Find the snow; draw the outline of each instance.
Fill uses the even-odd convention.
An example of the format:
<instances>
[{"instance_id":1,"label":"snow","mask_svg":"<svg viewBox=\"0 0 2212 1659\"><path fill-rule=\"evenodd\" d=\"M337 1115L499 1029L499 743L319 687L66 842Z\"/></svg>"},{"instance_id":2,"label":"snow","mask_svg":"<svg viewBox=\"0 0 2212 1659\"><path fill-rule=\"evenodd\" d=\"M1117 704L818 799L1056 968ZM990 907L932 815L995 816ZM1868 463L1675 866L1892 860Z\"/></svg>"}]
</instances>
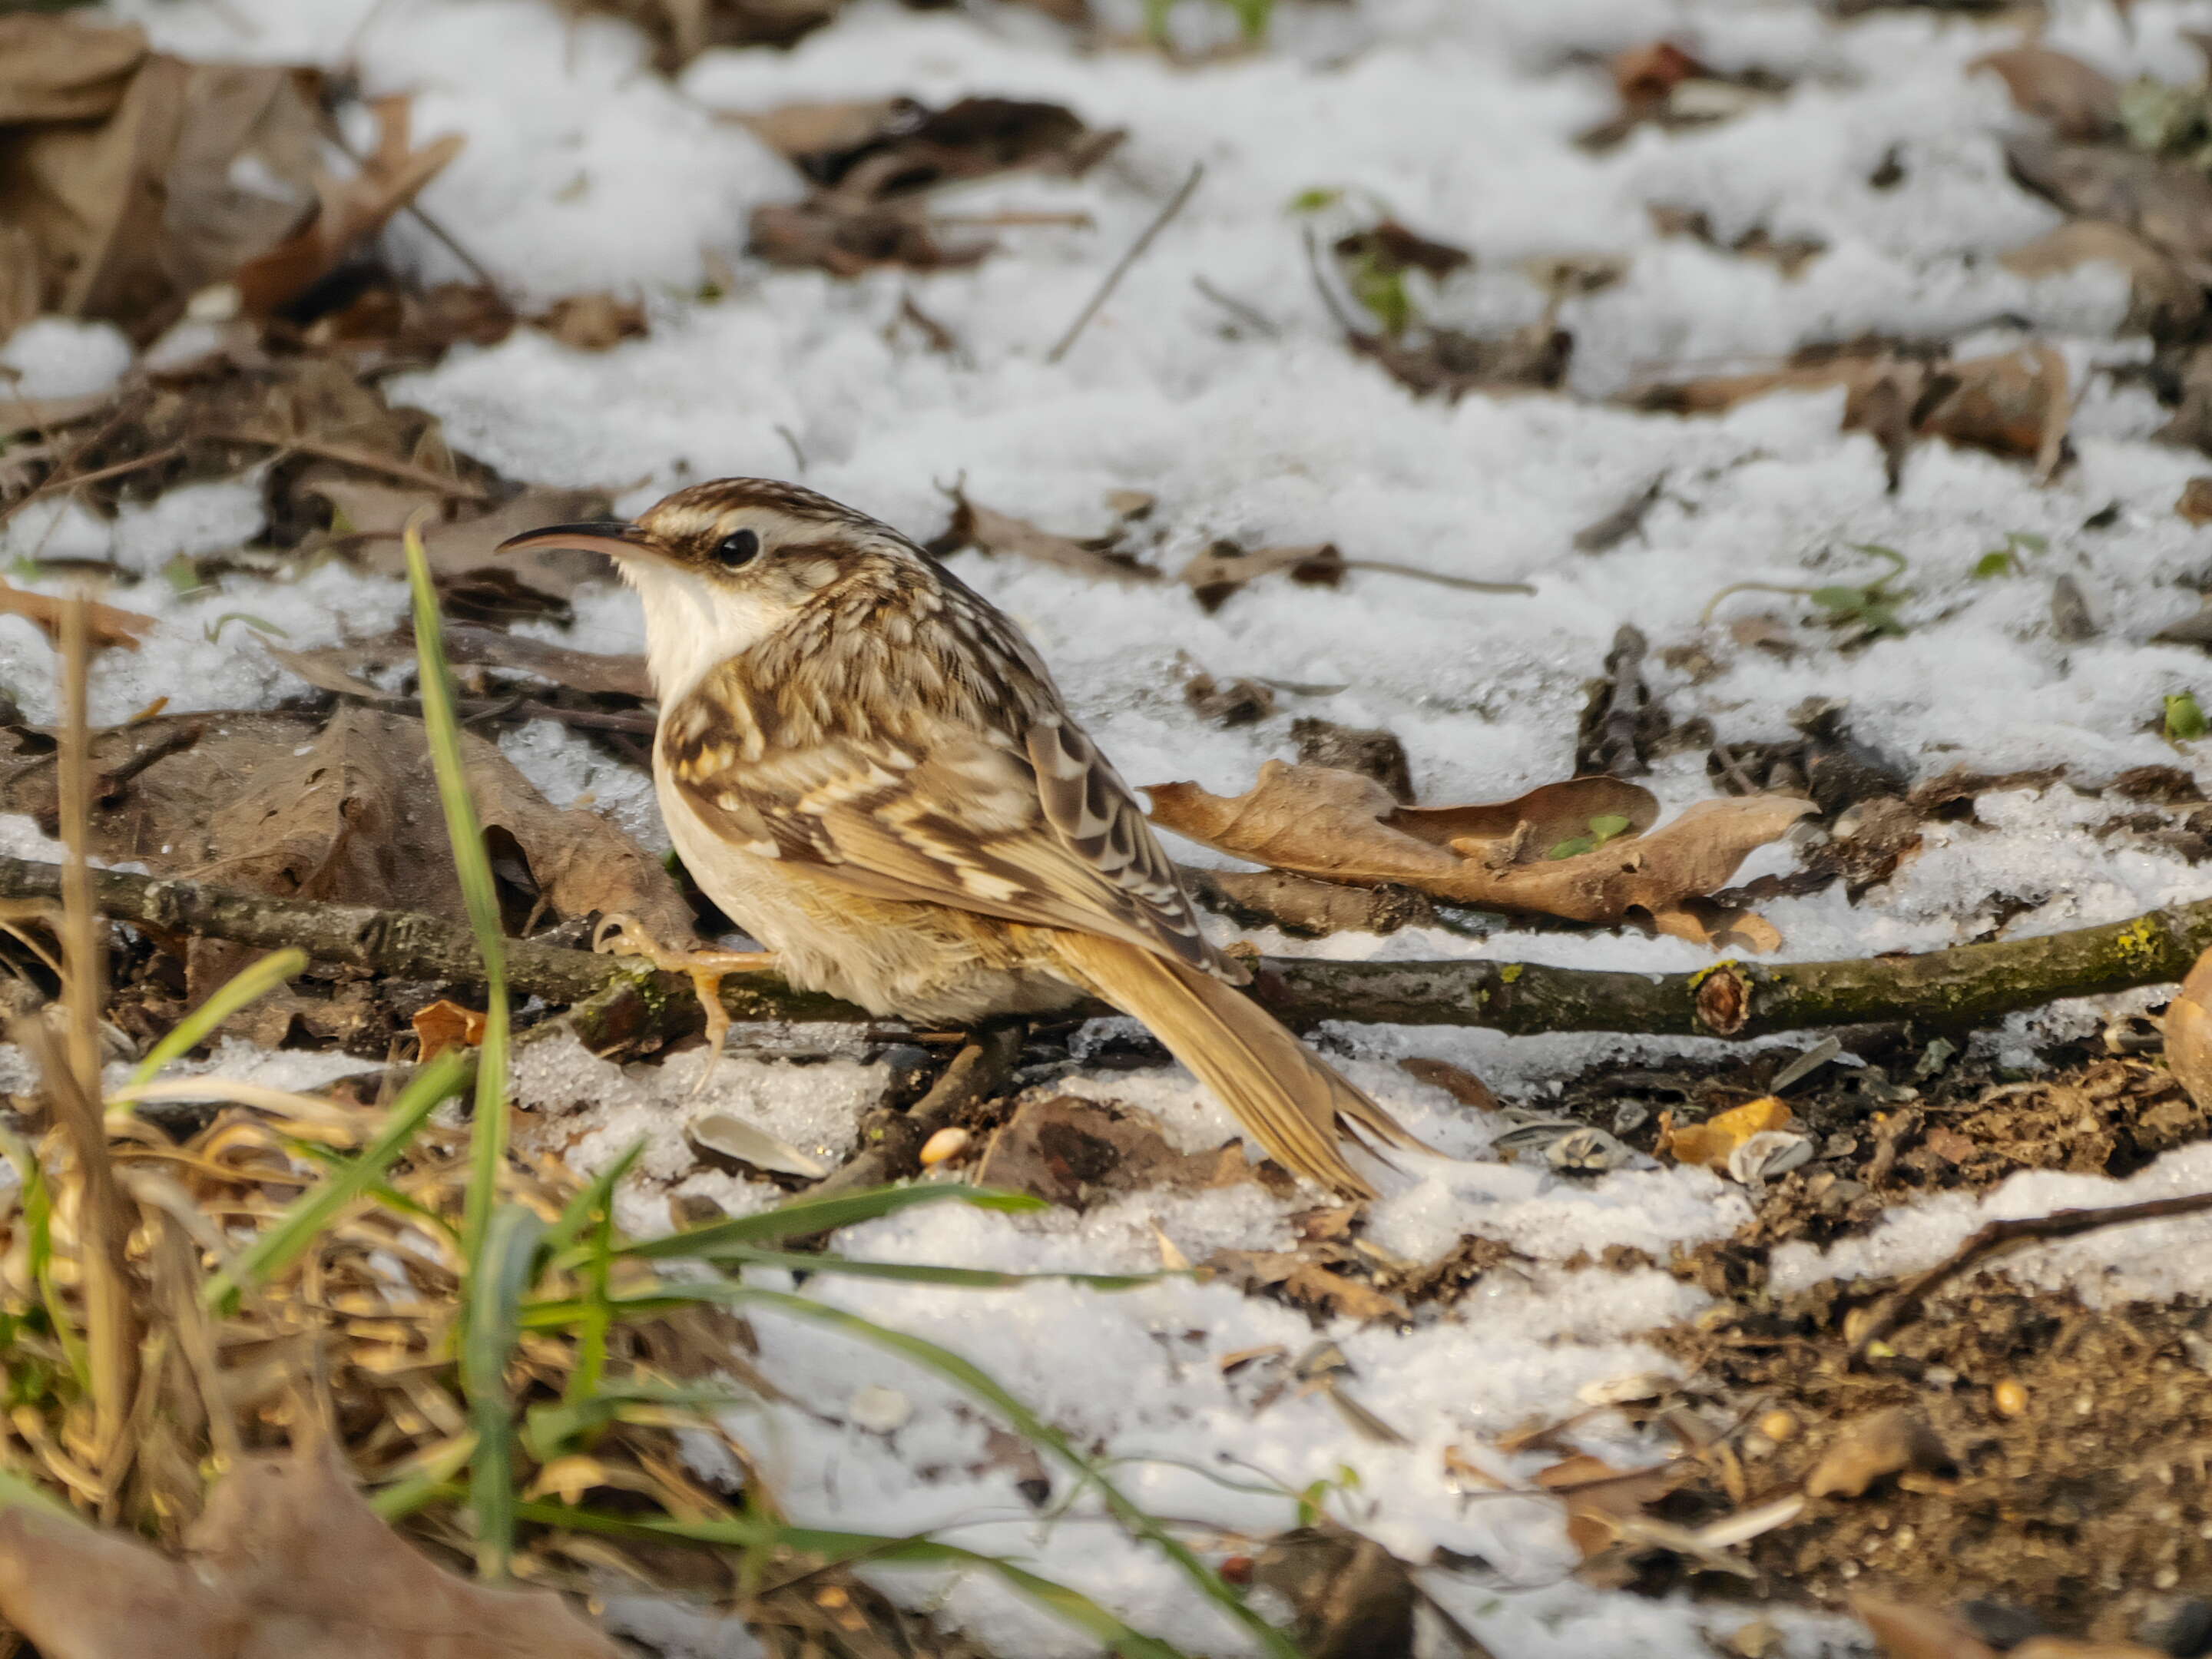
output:
<instances>
[{"instance_id":1,"label":"snow","mask_svg":"<svg viewBox=\"0 0 2212 1659\"><path fill-rule=\"evenodd\" d=\"M1388 728L1404 739L1424 800L1500 799L1563 775L1582 701L1625 622L1658 647L1696 641L1718 665L1697 683L1654 656L1654 690L1678 718L1703 715L1729 741L1787 736L1786 710L1808 696L1845 701L1853 732L1918 775L2063 765L2089 783L2145 763L2212 779L2199 750L2168 745L2156 729L2166 694L2212 695L2205 659L2145 641L2191 612L2204 536L2172 505L2203 456L2149 441L2164 415L2141 390L2113 382L2140 364L2123 275L2109 267L2030 283L1995 257L2058 222L2007 180L2002 143L2025 128L1975 60L2009 31L1915 8L1827 21L1814 7L1757 0L1284 0L1269 51L1198 68L1120 48L1080 52L1034 12L986 0L954 11L866 0L791 52L718 51L670 82L638 35L544 0L118 0L162 47L195 56L312 63L416 94L415 131L467 136L422 203L532 303L605 288L642 301L651 336L580 354L533 330L463 349L392 393L514 479L614 491L626 510L684 482L726 473L791 475L924 536L946 513L945 488L1056 530L1091 534L1110 523L1109 492L1158 498L1135 544L1170 573L1210 542L1335 542L1350 556L1534 586L1528 598L1355 572L1336 591L1261 582L1205 615L1175 583L1098 585L1017 561L962 555L958 568L1030 631L1079 715L1133 781L1191 779L1231 793L1290 750L1300 714ZM1570 1578L1557 1510L1542 1501L1454 1492L1445 1445L1506 1474L1483 1442L1587 1390L1667 1367L1638 1338L1696 1314L1700 1293L1655 1271L1569 1270L1610 1244L1668 1249L1728 1234L1750 1214L1742 1191L1716 1176L1626 1168L1591 1181L1492 1160L1501 1122L1455 1106L1394 1063L1407 1054L1449 1059L1539 1105L1564 1073L1720 1048L1587 1036L1333 1028L1321 1041L1416 1131L1456 1160L1407 1157L1370 1222L1376 1245L1429 1261L1473 1233L1510 1243L1524 1258L1403 1332L1334 1325L1352 1394L1411 1439L1379 1447L1318 1396L1286 1392L1263 1410L1222 1355L1274 1343L1302 1352L1318 1334L1304 1316L1220 1284L1170 1279L1118 1294L1057 1283L984 1293L816 1277L806 1293L953 1348L1117 1468L1155 1510L1255 1533L1289 1521L1287 1498L1239 1492L1176 1464L1224 1454L1291 1489L1355 1469L1361 1525L1414 1560L1441 1547L1481 1556L1491 1572L1428 1574L1430 1587L1496 1650L1520 1656L1706 1653L1745 1613L1597 1594ZM1157 1557L1118 1537L1090 1505L1034 1514L986 1449L987 1417L930 1375L810 1325L759 1315L763 1369L807 1408L746 1419L779 1496L794 1517L1020 1553L1193 1651L1239 1649ZM753 206L798 198L799 179L725 115L806 100L979 93L1065 101L1127 139L1079 181L1016 175L963 188L956 210L1088 214L1094 226L1016 228L973 270L841 281L768 268L743 253ZM143 652L103 659L97 716L267 705L300 689L264 652L244 611L301 647L396 623L404 589L333 562L182 594L157 574L177 555L220 552L260 523L257 480L182 489L109 525L69 500L33 502L0 529L0 552L113 560L146 579L114 595L160 622ZM732 1055L697 1093L699 1059L617 1068L569 1044L526 1044L518 1060L526 1133L603 1169L642 1141L622 1219L638 1232L669 1226L672 1197L744 1213L776 1200L767 1183L702 1164L683 1134L694 1115L721 1110L823 1158L842 1156L891 1076L848 1033L751 1033L776 1054ZM1767 910L1795 959L1950 945L2109 921L2196 896L2199 871L2165 849L2091 833L2112 809L2061 785L1986 796L1856 906L1837 890ZM2033 336L2062 351L2078 389L2077 460L2039 489L2025 467L1928 443L1893 496L1873 441L1838 432L1840 393L1775 396L1694 421L1593 401L1640 380L1738 367L1859 331L1949 337L1961 354L2008 350ZM1558 301L1576 396L1417 401L1343 344L1312 289L1292 197L1322 185L1380 202L1415 228L1468 246L1472 269L1419 296L1438 321L1485 331L1539 319L1534 261L1604 256L1625 262L1619 281ZM1287 1247L1292 1211L1253 1186L1010 1218L956 1206L850 1229L837 1243L854 1255L1024 1271L1138 1271L1185 1256ZM1983 1218L2191 1190L2212 1178L2203 1148L2170 1153L2127 1182L2022 1176L1979 1200L1915 1205L1826 1254L1778 1256L1778 1287L1938 1261ZM1613 110L1594 58L1666 34L1723 69L1758 67L1792 81L1733 120L1663 133L1648 127L1601 156L1571 143ZM1858 580L1879 567L1854 544L1905 553L1907 633L1850 653L1797 624L1802 602L1741 594L1723 617L1770 613L1793 626L1787 659L1734 643L1699 617L1723 586ZM2015 1257L2002 1267L2093 1298L2206 1293L2207 1221L2161 1223ZM1263 949L1397 958L1485 957L1646 970L1704 966L1711 955L1678 939L1414 930L1306 942L1257 936ZM2191 65L2209 0L2052 6L2046 40L2120 76ZM647 784L574 733L540 724L504 734L501 748L557 802L605 811L650 846L664 847ZM991 1582L885 1574L884 1582L1007 1654L1084 1652L1084 1644ZM39 396L99 389L128 349L114 330L40 321L0 348L17 390ZM1155 1112L1179 1144L1200 1149L1235 1131L1180 1071L1079 1072L1051 1085ZM1233 731L1201 723L1181 695L1187 665L1342 690L1282 694L1279 713ZM1207 170L1188 207L1057 364L1048 347L1196 163ZM1785 276L1773 265L1662 234L1651 205L1700 211L1718 240L1759 229L1826 251ZM577 625L526 630L586 649L634 650L635 601L611 583L575 596ZM36 720L52 717L51 652L20 619L0 618L0 682ZM1641 531L1601 556L1571 538L1657 477L1664 488ZM386 247L433 280L462 276L451 253L403 215ZM2101 626L2067 644L2049 622L2051 579L2072 575ZM2012 532L2047 538L2028 574L1976 580L1976 562ZM2093 1017L2077 1005L2015 1018L1994 1040L2008 1065L2057 1024ZM1711 787L1693 757L1662 762L1650 785L1671 811ZM1279 331L1235 338L1196 278L1255 307ZM938 356L895 325L907 295L959 339ZM1224 20L1195 3L1173 25L1187 45L1226 42ZM1835 1628L1789 1619L1793 1653L1842 1652ZM1640 1455L1618 1419L1589 1425L1589 1445ZM739 1637L696 1633L702 1654L750 1651ZM0 845L38 855L37 837L0 823Z\"/></svg>"}]
</instances>

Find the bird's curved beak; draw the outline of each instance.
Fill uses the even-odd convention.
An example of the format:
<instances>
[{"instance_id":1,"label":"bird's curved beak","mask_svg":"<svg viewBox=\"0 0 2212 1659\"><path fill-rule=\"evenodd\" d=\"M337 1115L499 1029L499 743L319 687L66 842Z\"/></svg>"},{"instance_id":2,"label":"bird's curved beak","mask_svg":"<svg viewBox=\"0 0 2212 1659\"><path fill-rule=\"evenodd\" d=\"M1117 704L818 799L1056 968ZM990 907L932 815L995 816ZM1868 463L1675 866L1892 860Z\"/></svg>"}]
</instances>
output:
<instances>
[{"instance_id":1,"label":"bird's curved beak","mask_svg":"<svg viewBox=\"0 0 2212 1659\"><path fill-rule=\"evenodd\" d=\"M625 521L609 520L572 523L549 526L520 534L501 544L495 550L502 554L536 550L568 550L601 553L620 560L653 553L653 546L637 526Z\"/></svg>"}]
</instances>

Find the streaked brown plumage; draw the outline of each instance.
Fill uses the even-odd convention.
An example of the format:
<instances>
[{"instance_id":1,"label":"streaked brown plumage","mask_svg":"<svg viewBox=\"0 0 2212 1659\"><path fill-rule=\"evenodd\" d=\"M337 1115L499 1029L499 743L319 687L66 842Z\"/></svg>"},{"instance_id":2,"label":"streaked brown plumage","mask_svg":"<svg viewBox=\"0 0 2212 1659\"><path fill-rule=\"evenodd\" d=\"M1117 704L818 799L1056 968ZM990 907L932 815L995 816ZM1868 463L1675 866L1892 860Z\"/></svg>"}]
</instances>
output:
<instances>
[{"instance_id":1,"label":"streaked brown plumage","mask_svg":"<svg viewBox=\"0 0 2212 1659\"><path fill-rule=\"evenodd\" d=\"M775 954L787 978L886 1015L955 1024L996 1013L1044 1012L1095 994L1145 1023L1286 1167L1352 1194L1372 1189L1342 1157L1340 1133L1418 1146L1388 1113L1320 1060L1231 984L1237 971L1204 937L1190 900L1129 789L1068 714L1043 663L1007 618L897 532L804 488L738 478L672 494L631 524L556 526L508 544L596 548L611 553L646 604L648 663L662 702L653 763L659 801L676 848L703 890Z\"/></svg>"}]
</instances>

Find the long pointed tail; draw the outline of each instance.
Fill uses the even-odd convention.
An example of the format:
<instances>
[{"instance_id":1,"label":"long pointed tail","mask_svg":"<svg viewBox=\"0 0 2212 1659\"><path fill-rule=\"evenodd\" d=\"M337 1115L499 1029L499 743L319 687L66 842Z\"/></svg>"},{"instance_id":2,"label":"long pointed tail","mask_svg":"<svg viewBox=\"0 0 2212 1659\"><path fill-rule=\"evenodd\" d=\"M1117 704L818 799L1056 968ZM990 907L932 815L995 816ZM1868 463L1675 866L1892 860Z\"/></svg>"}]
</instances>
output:
<instances>
[{"instance_id":1,"label":"long pointed tail","mask_svg":"<svg viewBox=\"0 0 2212 1659\"><path fill-rule=\"evenodd\" d=\"M1374 1101L1330 1067L1265 1011L1229 984L1131 945L1094 935L1062 933L1054 941L1063 960L1097 994L1145 1024L1161 1042L1214 1091L1280 1164L1351 1196L1372 1197L1376 1189L1344 1159L1340 1137L1371 1150L1367 1137L1406 1147L1429 1150Z\"/></svg>"}]
</instances>

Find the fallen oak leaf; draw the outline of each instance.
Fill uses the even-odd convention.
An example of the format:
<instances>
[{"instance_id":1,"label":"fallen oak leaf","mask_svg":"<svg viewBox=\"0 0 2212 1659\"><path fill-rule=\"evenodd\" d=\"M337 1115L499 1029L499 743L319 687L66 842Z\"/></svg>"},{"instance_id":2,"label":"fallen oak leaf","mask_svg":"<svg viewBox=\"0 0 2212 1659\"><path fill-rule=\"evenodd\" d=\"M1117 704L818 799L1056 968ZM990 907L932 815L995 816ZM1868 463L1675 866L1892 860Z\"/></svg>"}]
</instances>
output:
<instances>
[{"instance_id":1,"label":"fallen oak leaf","mask_svg":"<svg viewBox=\"0 0 2212 1659\"><path fill-rule=\"evenodd\" d=\"M1549 785L1512 801L1448 808L1401 808L1376 781L1352 773L1270 760L1246 795L1224 799L1187 781L1148 787L1153 817L1162 826L1231 854L1278 868L1358 885L1403 884L1456 902L1590 923L1615 924L1636 909L1684 936L1711 940L1711 927L1688 904L1724 886L1748 852L1784 835L1813 805L1794 797L1760 795L1698 802L1655 833L1658 804L1650 792L1616 778L1589 777ZM1590 851L1575 851L1571 845L1610 817L1626 824Z\"/></svg>"},{"instance_id":2,"label":"fallen oak leaf","mask_svg":"<svg viewBox=\"0 0 2212 1659\"><path fill-rule=\"evenodd\" d=\"M135 651L140 648L142 639L156 627L156 620L150 616L112 606L95 600L86 600L89 641L94 649L118 647ZM21 617L37 625L52 642L58 643L63 617L70 601L20 588L0 578L0 613Z\"/></svg>"},{"instance_id":3,"label":"fallen oak leaf","mask_svg":"<svg viewBox=\"0 0 2212 1659\"><path fill-rule=\"evenodd\" d=\"M173 1560L137 1540L25 1505L0 1513L0 1616L52 1659L131 1659L157 1651L170 1659L444 1659L462 1654L536 1659L615 1659L618 1650L550 1590L489 1589L453 1577L404 1542L366 1504L332 1450L319 1443L280 1457L246 1457L213 1486L203 1513L186 1533L185 1559Z\"/></svg>"},{"instance_id":4,"label":"fallen oak leaf","mask_svg":"<svg viewBox=\"0 0 2212 1659\"><path fill-rule=\"evenodd\" d=\"M487 1023L484 1012L470 1008L447 999L440 999L417 1010L410 1018L419 1043L418 1062L426 1063L450 1048L480 1046Z\"/></svg>"}]
</instances>

